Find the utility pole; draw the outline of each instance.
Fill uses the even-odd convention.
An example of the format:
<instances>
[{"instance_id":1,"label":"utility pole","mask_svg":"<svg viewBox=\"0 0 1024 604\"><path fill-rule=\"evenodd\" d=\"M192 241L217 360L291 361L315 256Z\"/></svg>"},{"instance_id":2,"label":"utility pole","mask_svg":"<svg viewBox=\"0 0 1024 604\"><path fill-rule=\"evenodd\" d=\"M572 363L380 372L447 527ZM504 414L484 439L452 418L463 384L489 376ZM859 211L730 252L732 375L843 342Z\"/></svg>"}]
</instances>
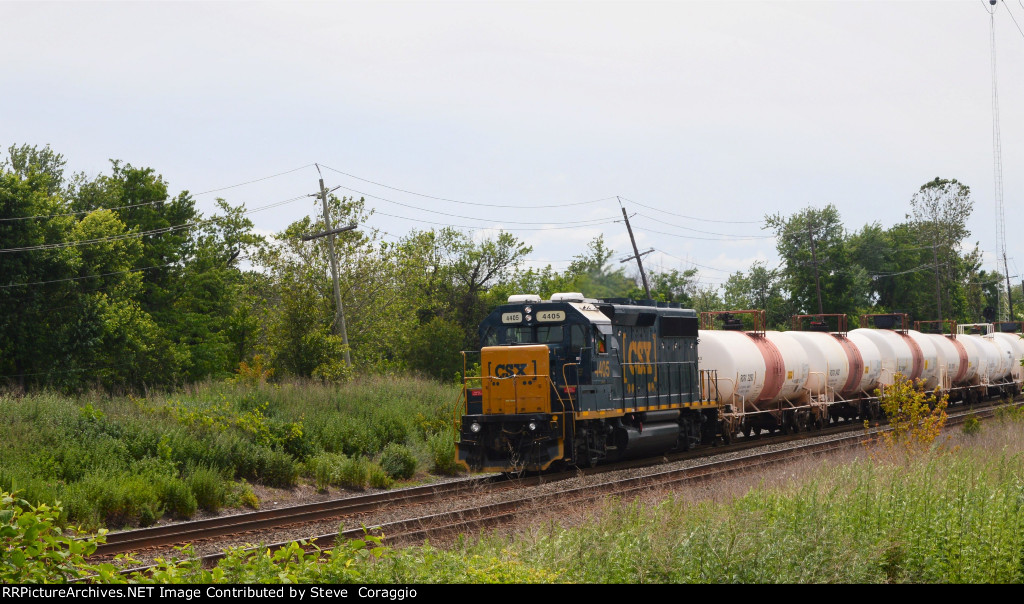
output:
<instances>
[{"instance_id":1,"label":"utility pole","mask_svg":"<svg viewBox=\"0 0 1024 604\"><path fill-rule=\"evenodd\" d=\"M936 289L936 297L938 313L938 319L941 323L943 320L942 305L942 300L939 273L939 265L937 255L937 249L938 245L935 243L935 239L933 236L933 243L932 248L933 254L934 270ZM934 224L931 228L935 228Z\"/></svg>"},{"instance_id":2,"label":"utility pole","mask_svg":"<svg viewBox=\"0 0 1024 604\"><path fill-rule=\"evenodd\" d=\"M1012 321L1014 316L1013 311L1012 291L1005 248L1005 245L1003 249L1004 270L1006 273L1007 291L1008 313L1008 320Z\"/></svg>"},{"instance_id":3,"label":"utility pole","mask_svg":"<svg viewBox=\"0 0 1024 604\"><path fill-rule=\"evenodd\" d=\"M332 229L327 199L327 193L321 173L319 181L320 195L322 200L325 229L324 233L311 236L310 239L323 236L328 237L328 243L335 300L336 304L336 314L334 324L334 331L342 336L346 366L350 368L352 366L346 329L338 273L338 267L335 249L335 235L339 232L352 229L357 225L352 225L338 229ZM317 165L318 173L320 167Z\"/></svg>"},{"instance_id":4,"label":"utility pole","mask_svg":"<svg viewBox=\"0 0 1024 604\"><path fill-rule=\"evenodd\" d=\"M823 307L820 283L818 263L816 256L816 245L812 229L812 225L810 220L808 220L808 232L811 246L812 256L812 263L814 267L816 288L819 314L823 314Z\"/></svg>"},{"instance_id":5,"label":"utility pole","mask_svg":"<svg viewBox=\"0 0 1024 604\"><path fill-rule=\"evenodd\" d=\"M652 299L648 281L642 265L641 255L638 250L626 211L622 206L621 201L617 196L620 206L631 241L634 253L634 257L636 258L646 295L648 300Z\"/></svg>"}]
</instances>

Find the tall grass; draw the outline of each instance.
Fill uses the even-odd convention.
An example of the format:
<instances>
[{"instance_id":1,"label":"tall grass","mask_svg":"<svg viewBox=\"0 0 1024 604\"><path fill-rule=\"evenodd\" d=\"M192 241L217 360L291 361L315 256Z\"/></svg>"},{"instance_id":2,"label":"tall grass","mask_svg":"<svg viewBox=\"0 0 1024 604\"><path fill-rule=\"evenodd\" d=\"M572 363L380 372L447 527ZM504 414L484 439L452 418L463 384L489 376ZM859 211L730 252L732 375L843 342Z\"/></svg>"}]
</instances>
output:
<instances>
[{"instance_id":1,"label":"tall grass","mask_svg":"<svg viewBox=\"0 0 1024 604\"><path fill-rule=\"evenodd\" d=\"M657 492L630 502L608 501L591 513L553 509L545 523L532 522L512 536L490 535L460 540L448 552L428 547L388 552L363 578L370 582L483 581L479 567L490 568L491 578L505 576L514 581L534 580L595 583L704 582L783 583L875 583L906 582L1007 583L1024 581L1024 441L1020 422L985 426L980 434L958 435L944 447L911 456L899 451L853 455L837 463L836 458L777 468L746 483L732 479L708 491L691 489L676 494Z\"/></svg>"},{"instance_id":2,"label":"tall grass","mask_svg":"<svg viewBox=\"0 0 1024 604\"><path fill-rule=\"evenodd\" d=\"M336 453L351 458L353 482L366 487L374 462L389 444L423 452L420 466L430 467L428 440L439 434L450 441L451 408L458 394L454 387L420 379L370 377L340 386L306 383L240 385L229 381L198 384L173 392L150 392L145 398L110 396L93 392L73 399L45 391L24 396L0 395L0 489L13 490L32 504L65 501L62 522L80 523L92 528L152 523L164 516L190 517L197 507L213 511L228 503L240 480L282 488L294 487L303 477L317 483L314 464L304 463L325 453ZM383 486L391 483L374 470L374 483Z\"/></svg>"}]
</instances>

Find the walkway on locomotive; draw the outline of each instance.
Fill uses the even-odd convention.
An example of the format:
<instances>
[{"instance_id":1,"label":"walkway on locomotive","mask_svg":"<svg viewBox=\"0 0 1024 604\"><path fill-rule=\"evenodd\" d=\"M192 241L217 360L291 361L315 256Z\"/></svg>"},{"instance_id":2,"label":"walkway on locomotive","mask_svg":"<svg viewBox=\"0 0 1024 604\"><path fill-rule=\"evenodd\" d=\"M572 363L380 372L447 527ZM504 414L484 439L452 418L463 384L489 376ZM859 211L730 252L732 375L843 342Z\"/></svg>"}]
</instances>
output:
<instances>
[{"instance_id":1,"label":"walkway on locomotive","mask_svg":"<svg viewBox=\"0 0 1024 604\"><path fill-rule=\"evenodd\" d=\"M702 396L702 392L716 392L715 385L697 368L697 317L693 310L637 304L611 304L599 302L534 301L504 305L495 310L481 325L481 372L484 377L479 410L470 405L469 413L518 413L538 411L572 411L577 419L612 417L638 412L673 409L714 407L719 403ZM540 368L545 371L550 385L550 407L544 408L523 400L536 398ZM528 347L534 353L522 354L517 347Z\"/></svg>"}]
</instances>

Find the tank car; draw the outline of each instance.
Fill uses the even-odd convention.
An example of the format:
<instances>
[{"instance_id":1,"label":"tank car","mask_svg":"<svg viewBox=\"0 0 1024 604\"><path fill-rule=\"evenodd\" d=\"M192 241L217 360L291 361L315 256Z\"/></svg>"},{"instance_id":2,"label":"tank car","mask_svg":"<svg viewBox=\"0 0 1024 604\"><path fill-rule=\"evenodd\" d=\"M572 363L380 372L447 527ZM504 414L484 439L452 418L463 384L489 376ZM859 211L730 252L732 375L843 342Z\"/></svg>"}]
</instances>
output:
<instances>
[{"instance_id":1,"label":"tank car","mask_svg":"<svg viewBox=\"0 0 1024 604\"><path fill-rule=\"evenodd\" d=\"M537 296L512 296L481 323L480 378L467 380L456 460L470 471L540 471L564 464L587 466L601 462L686 448L719 435L719 407L714 377L698 367L698 319L695 311L672 304L625 300L588 300L578 293L562 293L543 301Z\"/></svg>"}]
</instances>

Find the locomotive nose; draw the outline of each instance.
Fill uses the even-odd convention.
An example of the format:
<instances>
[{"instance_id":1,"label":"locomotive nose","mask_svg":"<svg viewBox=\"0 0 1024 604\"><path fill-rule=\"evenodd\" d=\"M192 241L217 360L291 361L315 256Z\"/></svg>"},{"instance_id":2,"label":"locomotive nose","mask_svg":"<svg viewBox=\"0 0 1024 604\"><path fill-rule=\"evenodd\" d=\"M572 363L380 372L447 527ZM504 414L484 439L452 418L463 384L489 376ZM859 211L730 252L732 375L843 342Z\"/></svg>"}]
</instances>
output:
<instances>
[{"instance_id":1,"label":"locomotive nose","mask_svg":"<svg viewBox=\"0 0 1024 604\"><path fill-rule=\"evenodd\" d=\"M543 345L525 345L523 346L504 346L484 347L481 352L481 366L483 375L482 400L482 412L486 414L551 413L549 349Z\"/></svg>"}]
</instances>

